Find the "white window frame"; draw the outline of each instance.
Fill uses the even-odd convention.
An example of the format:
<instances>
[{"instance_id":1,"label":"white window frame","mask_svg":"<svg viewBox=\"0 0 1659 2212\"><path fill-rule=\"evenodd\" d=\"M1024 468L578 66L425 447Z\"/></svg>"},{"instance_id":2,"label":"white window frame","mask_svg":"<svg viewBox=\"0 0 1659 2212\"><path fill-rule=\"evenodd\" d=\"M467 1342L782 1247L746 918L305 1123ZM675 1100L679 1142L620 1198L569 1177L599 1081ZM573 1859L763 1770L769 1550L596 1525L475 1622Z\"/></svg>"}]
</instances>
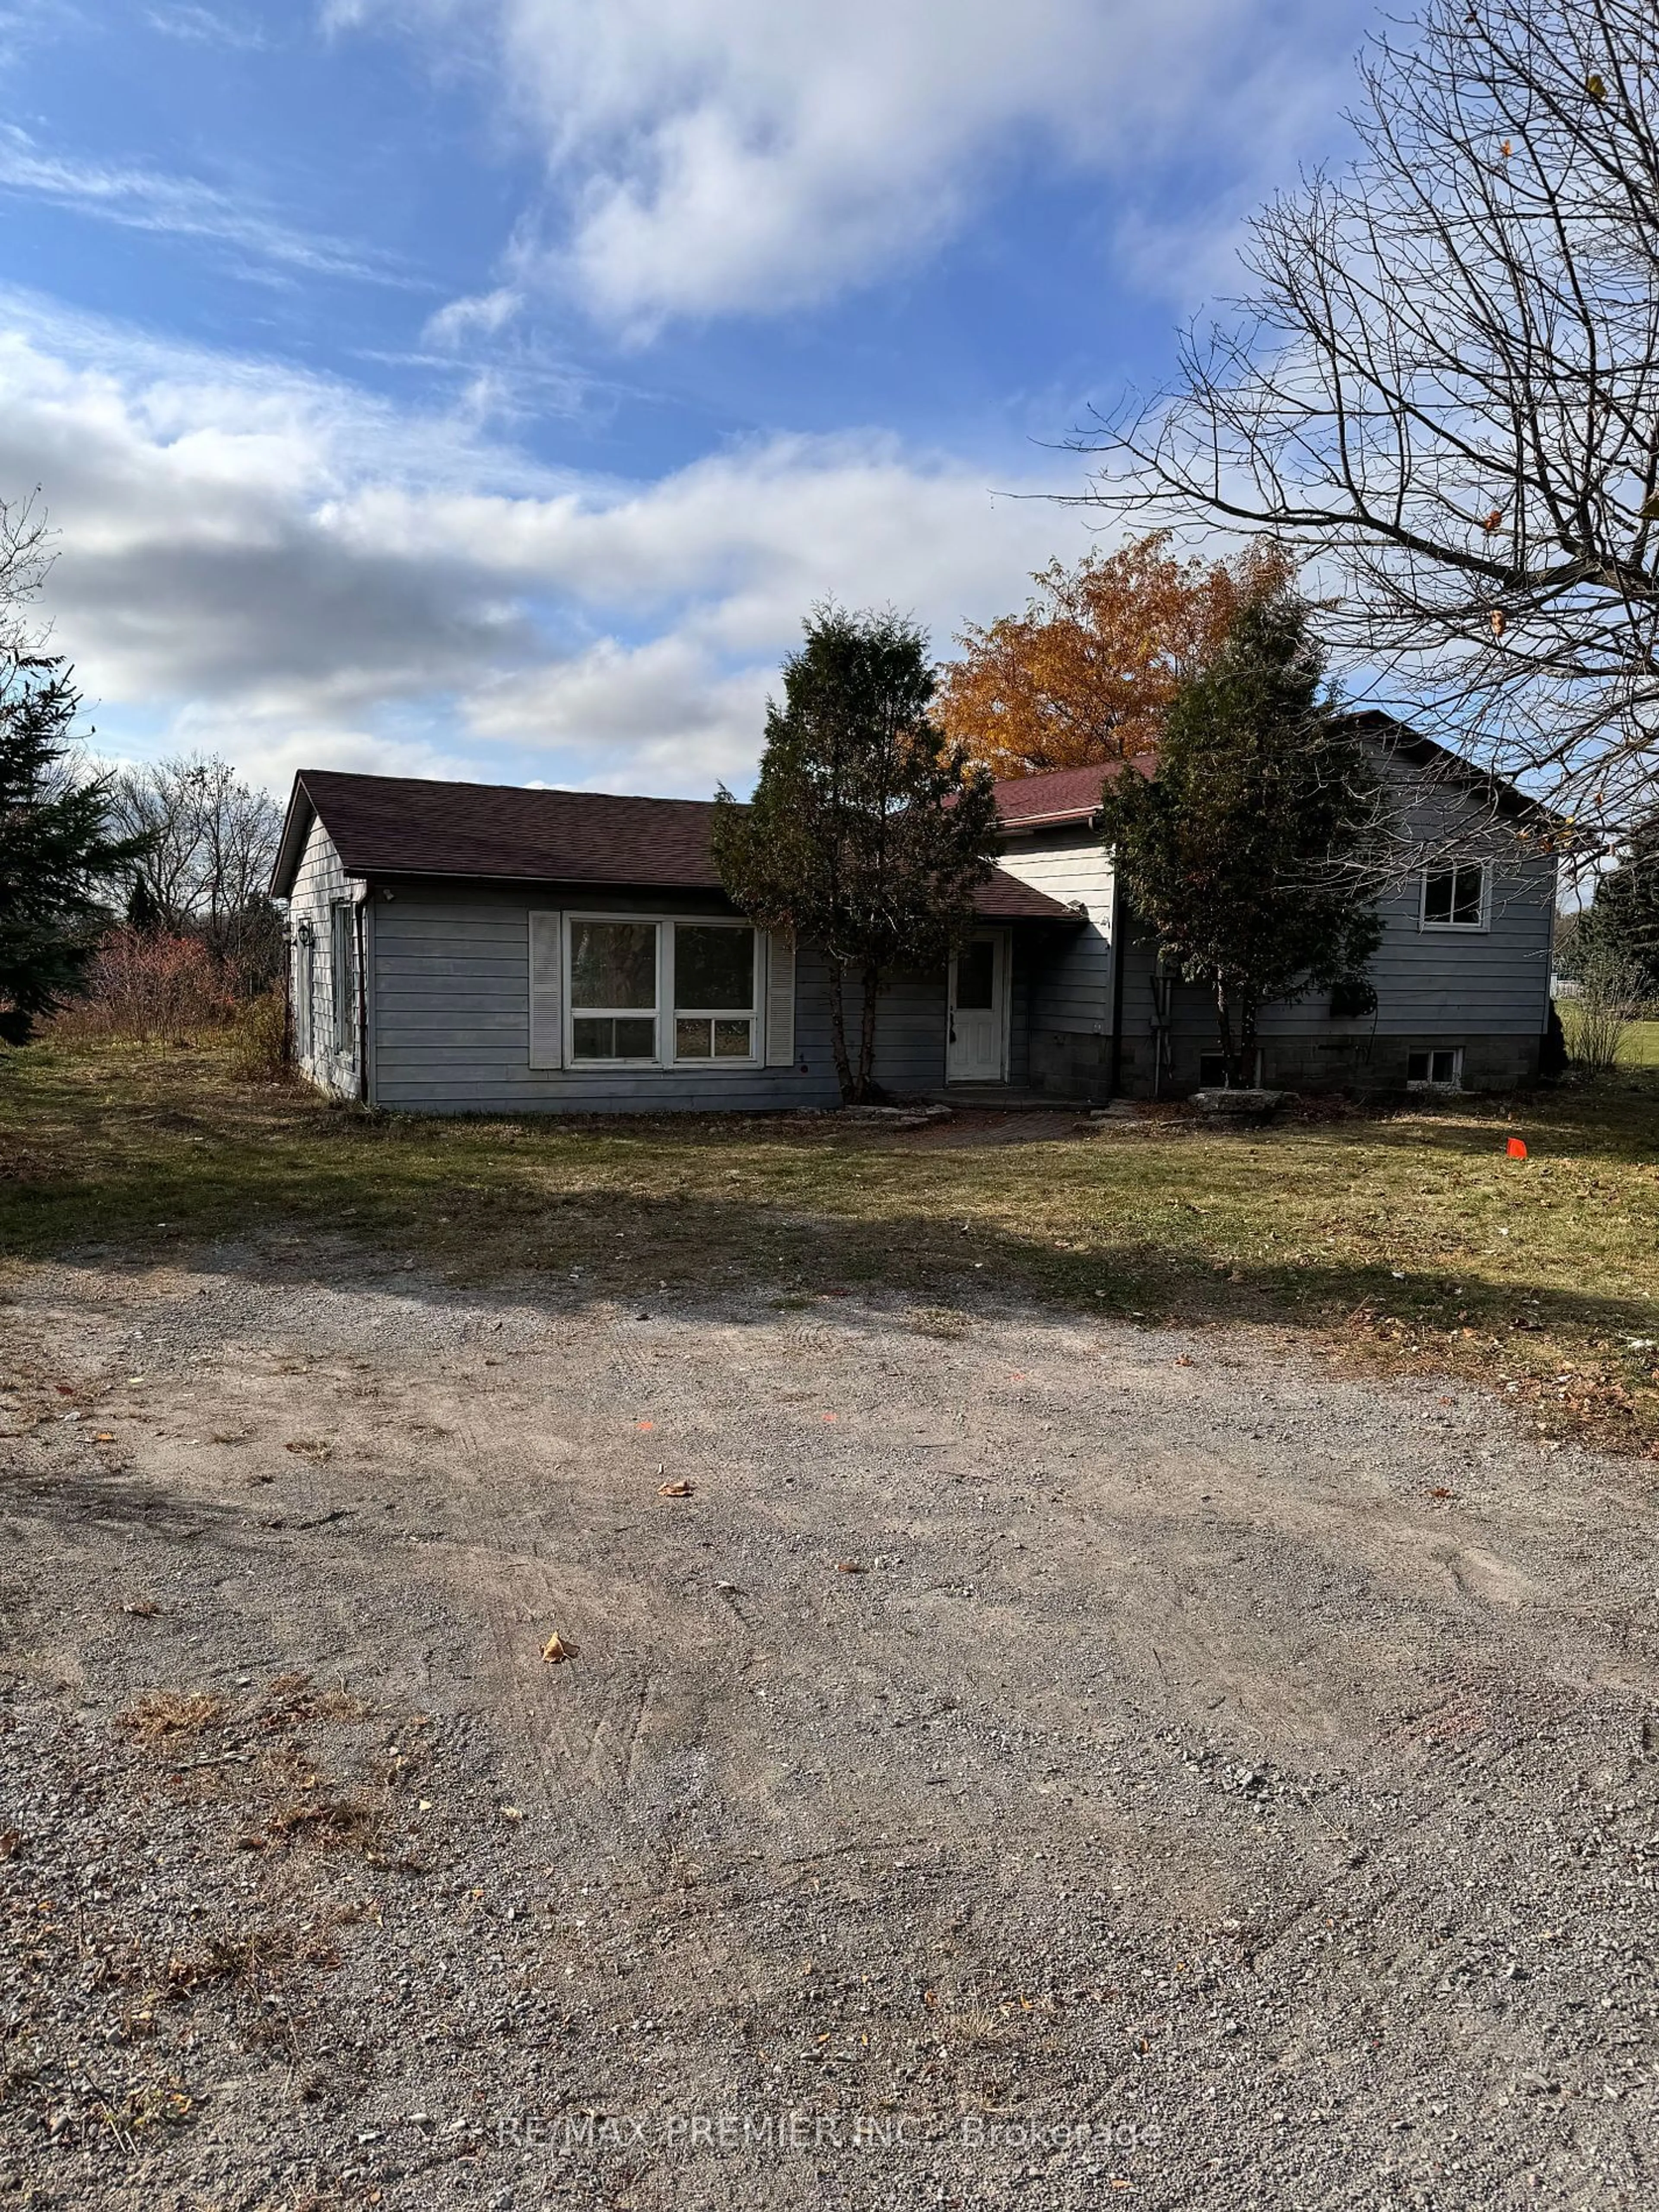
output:
<instances>
[{"instance_id":1,"label":"white window frame","mask_svg":"<svg viewBox=\"0 0 1659 2212\"><path fill-rule=\"evenodd\" d=\"M331 1029L331 1050L333 1057L356 1061L356 1039L355 915L351 901L334 898L329 902L329 952Z\"/></svg>"},{"instance_id":2,"label":"white window frame","mask_svg":"<svg viewBox=\"0 0 1659 2212\"><path fill-rule=\"evenodd\" d=\"M575 1073L592 1070L641 1070L662 1066L664 975L663 915L632 912L572 911L565 914L562 951L564 1017L563 1040L566 1067ZM575 926L583 923L652 926L655 933L654 956L655 995L652 1009L575 1007L572 968ZM579 1018L653 1020L656 1047L650 1058L578 1058L574 1047L574 1024Z\"/></svg>"},{"instance_id":3,"label":"white window frame","mask_svg":"<svg viewBox=\"0 0 1659 2212\"><path fill-rule=\"evenodd\" d=\"M1420 877L1419 928L1422 932L1432 933L1479 933L1490 930L1491 863L1485 859L1457 860L1431 867L1424 866ZM1474 921L1460 921L1454 919L1431 920L1427 915L1427 890L1431 877L1454 876L1453 908L1456 907L1455 874L1473 868L1480 870L1480 884L1478 919Z\"/></svg>"},{"instance_id":4,"label":"white window frame","mask_svg":"<svg viewBox=\"0 0 1659 2212\"><path fill-rule=\"evenodd\" d=\"M1427 1053L1431 1072L1427 1077L1413 1078L1407 1073L1407 1089L1413 1091L1462 1091L1464 1051L1462 1045L1408 1048L1407 1066L1413 1053ZM1452 1060L1452 1074L1449 1079L1437 1079L1432 1073L1433 1061L1437 1054L1450 1053Z\"/></svg>"},{"instance_id":5,"label":"white window frame","mask_svg":"<svg viewBox=\"0 0 1659 2212\"><path fill-rule=\"evenodd\" d=\"M301 1061L309 1062L314 1055L316 948L313 922L307 918L301 922L295 941L295 1057Z\"/></svg>"},{"instance_id":6,"label":"white window frame","mask_svg":"<svg viewBox=\"0 0 1659 2212\"><path fill-rule=\"evenodd\" d=\"M751 936L750 1003L748 1008L701 1009L670 1004L666 1016L670 1029L667 1058L677 1069L711 1071L754 1068L763 1064L764 1054L762 965L763 931L741 917L684 915L666 918L670 932L664 957L664 970L672 1000L675 967L674 933L681 927L748 930ZM714 1021L746 1018L750 1026L750 1052L745 1056L680 1056L678 1048L678 1023L681 1018Z\"/></svg>"},{"instance_id":7,"label":"white window frame","mask_svg":"<svg viewBox=\"0 0 1659 2212\"><path fill-rule=\"evenodd\" d=\"M584 910L569 910L563 916L561 971L562 981L564 1066L570 1073L653 1070L708 1074L750 1071L765 1065L765 1012L761 967L763 933L756 925L735 916ZM746 1010L725 1008L706 1012L672 1005L674 973L673 931L681 923L690 927L723 927L752 931L754 951L750 1007L746 1012L751 1025L751 1052L744 1057L676 1058L674 1024L680 1013L692 1018L740 1018ZM597 923L651 926L655 931L655 1002L653 1009L577 1007L574 1003L572 964L575 925ZM574 1024L579 1018L653 1019L657 1048L652 1058L578 1058L574 1047Z\"/></svg>"}]
</instances>

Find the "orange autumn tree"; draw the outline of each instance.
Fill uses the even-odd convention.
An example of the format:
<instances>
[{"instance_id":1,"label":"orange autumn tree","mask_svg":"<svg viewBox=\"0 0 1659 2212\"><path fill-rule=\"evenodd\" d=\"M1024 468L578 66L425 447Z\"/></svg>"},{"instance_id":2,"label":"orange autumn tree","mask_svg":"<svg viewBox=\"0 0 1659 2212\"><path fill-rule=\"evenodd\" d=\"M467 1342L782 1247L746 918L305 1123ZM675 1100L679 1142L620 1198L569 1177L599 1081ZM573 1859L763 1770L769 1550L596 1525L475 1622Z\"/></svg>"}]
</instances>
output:
<instances>
[{"instance_id":1,"label":"orange autumn tree","mask_svg":"<svg viewBox=\"0 0 1659 2212\"><path fill-rule=\"evenodd\" d=\"M1003 779L1146 756L1155 751L1165 714L1181 682L1210 663L1244 605L1270 597L1290 580L1293 564L1273 540L1257 540L1229 561L1183 560L1170 551L1170 532L1160 530L1109 553L1091 552L1070 568L1057 559L1032 577L1039 589L1022 616L1004 617L984 629L972 624L957 635L963 657L943 668L933 712L948 735Z\"/></svg>"}]
</instances>

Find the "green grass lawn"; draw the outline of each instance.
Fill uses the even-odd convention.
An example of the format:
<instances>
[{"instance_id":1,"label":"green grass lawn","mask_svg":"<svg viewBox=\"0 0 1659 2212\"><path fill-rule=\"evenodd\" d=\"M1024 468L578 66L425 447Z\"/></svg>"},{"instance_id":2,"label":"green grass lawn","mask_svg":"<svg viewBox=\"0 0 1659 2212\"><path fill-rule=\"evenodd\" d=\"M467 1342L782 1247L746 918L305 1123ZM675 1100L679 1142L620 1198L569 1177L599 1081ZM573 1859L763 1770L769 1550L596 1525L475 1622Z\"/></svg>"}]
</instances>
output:
<instances>
[{"instance_id":1,"label":"green grass lawn","mask_svg":"<svg viewBox=\"0 0 1659 2212\"><path fill-rule=\"evenodd\" d=\"M1640 1073L1513 1102L1448 1101L1392 1115L1300 1121L1245 1136L1204 1133L1176 1118L1001 1146L854 1129L826 1119L680 1118L524 1122L384 1117L328 1105L301 1087L239 1085L220 1052L40 1045L0 1057L0 1249L15 1262L100 1248L108 1260L170 1258L202 1238L244 1238L301 1273L321 1238L346 1240L392 1261L414 1257L462 1283L544 1269L580 1294L642 1300L659 1290L758 1284L784 1306L860 1288L901 1293L928 1327L986 1294L1028 1296L1087 1312L1183 1321L1249 1317L1303 1327L1322 1351L1395 1364L1442 1366L1507 1389L1551 1432L1589 1424L1607 1442L1646 1450L1658 1439L1659 1286L1659 1077ZM1506 1156L1512 1133L1528 1141L1526 1162Z\"/></svg>"},{"instance_id":2,"label":"green grass lawn","mask_svg":"<svg viewBox=\"0 0 1659 2212\"><path fill-rule=\"evenodd\" d=\"M1659 1068L1659 1019L1633 1023L1622 1042L1620 1056L1621 1066L1635 1069Z\"/></svg>"}]
</instances>

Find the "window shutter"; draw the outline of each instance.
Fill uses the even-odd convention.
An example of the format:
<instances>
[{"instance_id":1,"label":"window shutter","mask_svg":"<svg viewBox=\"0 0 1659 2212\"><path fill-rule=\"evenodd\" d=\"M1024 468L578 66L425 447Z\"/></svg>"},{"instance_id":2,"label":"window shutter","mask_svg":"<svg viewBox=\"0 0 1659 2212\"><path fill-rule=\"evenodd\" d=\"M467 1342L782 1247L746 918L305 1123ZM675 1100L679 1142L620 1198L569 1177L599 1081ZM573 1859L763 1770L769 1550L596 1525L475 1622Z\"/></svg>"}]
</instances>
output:
<instances>
[{"instance_id":1,"label":"window shutter","mask_svg":"<svg viewBox=\"0 0 1659 2212\"><path fill-rule=\"evenodd\" d=\"M529 916L529 1064L532 1068L557 1069L562 1066L562 915L557 912L532 911Z\"/></svg>"},{"instance_id":2,"label":"window shutter","mask_svg":"<svg viewBox=\"0 0 1659 2212\"><path fill-rule=\"evenodd\" d=\"M793 1067L795 1057L795 1025L794 1018L796 952L793 940L782 932L769 932L767 937L768 951L765 1065L773 1067Z\"/></svg>"}]
</instances>

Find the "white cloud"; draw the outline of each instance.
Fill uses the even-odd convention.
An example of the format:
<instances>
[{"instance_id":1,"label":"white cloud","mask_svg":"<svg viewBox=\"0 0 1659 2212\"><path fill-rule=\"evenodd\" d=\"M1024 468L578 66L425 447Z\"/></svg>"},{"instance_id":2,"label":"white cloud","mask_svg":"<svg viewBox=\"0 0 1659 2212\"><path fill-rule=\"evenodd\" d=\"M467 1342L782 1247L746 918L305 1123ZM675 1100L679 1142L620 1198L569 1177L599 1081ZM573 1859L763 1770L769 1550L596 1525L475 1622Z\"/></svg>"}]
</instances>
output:
<instances>
[{"instance_id":1,"label":"white cloud","mask_svg":"<svg viewBox=\"0 0 1659 2212\"><path fill-rule=\"evenodd\" d=\"M445 347L456 346L475 336L495 336L522 310L523 295L510 287L501 287L483 295L461 297L451 301L428 319L423 335L428 343Z\"/></svg>"},{"instance_id":2,"label":"white cloud","mask_svg":"<svg viewBox=\"0 0 1659 2212\"><path fill-rule=\"evenodd\" d=\"M347 386L244 362L154 346L105 326L54 316L15 296L0 300L0 494L40 482L63 550L49 589L58 646L75 660L107 747L208 745L275 783L307 763L696 793L746 778L758 752L764 699L810 603L824 595L915 611L945 651L955 627L1020 603L1030 568L1084 542L1079 517L1036 501L994 501L985 469L947 455L916 455L888 437L773 438L714 454L649 483L556 477L456 418L400 414Z\"/></svg>"},{"instance_id":3,"label":"white cloud","mask_svg":"<svg viewBox=\"0 0 1659 2212\"><path fill-rule=\"evenodd\" d=\"M666 315L793 308L919 257L967 221L995 169L1027 160L1052 173L1113 173L1129 188L1149 165L1239 161L1254 176L1255 149L1278 137L1278 117L1331 98L1367 9L1361 0L336 0L329 20L344 28L380 13L418 21L451 49L492 37L510 99L544 143L556 206L544 248L522 233L512 259L520 279L538 270L574 286L590 308L624 327L647 328Z\"/></svg>"},{"instance_id":4,"label":"white cloud","mask_svg":"<svg viewBox=\"0 0 1659 2212\"><path fill-rule=\"evenodd\" d=\"M11 126L0 126L0 192L42 200L122 228L198 240L233 249L240 255L313 276L338 276L403 286L413 280L339 240L297 230L265 210L196 179L138 167L79 161L40 150L25 133Z\"/></svg>"},{"instance_id":5,"label":"white cloud","mask_svg":"<svg viewBox=\"0 0 1659 2212\"><path fill-rule=\"evenodd\" d=\"M183 42L250 52L268 49L270 41L256 24L194 3L151 7L144 18L153 30Z\"/></svg>"}]
</instances>

